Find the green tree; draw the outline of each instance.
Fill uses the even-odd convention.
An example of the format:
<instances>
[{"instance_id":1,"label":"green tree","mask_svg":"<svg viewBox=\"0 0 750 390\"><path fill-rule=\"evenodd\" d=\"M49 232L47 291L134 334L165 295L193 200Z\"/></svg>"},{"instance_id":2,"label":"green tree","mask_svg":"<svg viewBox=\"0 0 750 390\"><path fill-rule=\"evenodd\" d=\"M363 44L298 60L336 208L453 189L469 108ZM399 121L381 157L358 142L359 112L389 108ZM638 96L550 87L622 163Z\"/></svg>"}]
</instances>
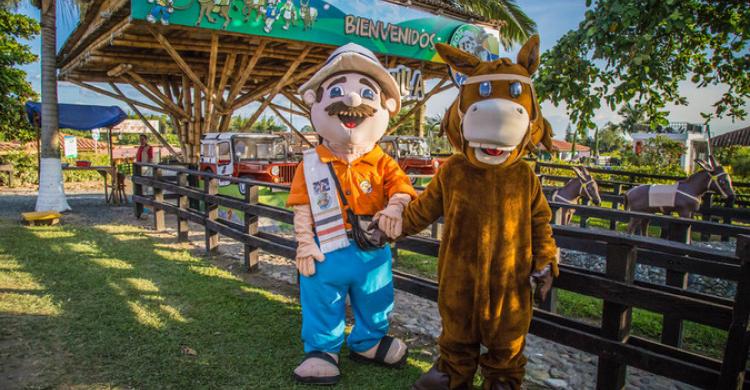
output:
<instances>
[{"instance_id":1,"label":"green tree","mask_svg":"<svg viewBox=\"0 0 750 390\"><path fill-rule=\"evenodd\" d=\"M622 134L621 127L610 122L605 125L599 132L599 151L602 152L609 153L622 150L626 145L626 141Z\"/></svg>"},{"instance_id":2,"label":"green tree","mask_svg":"<svg viewBox=\"0 0 750 390\"><path fill-rule=\"evenodd\" d=\"M645 144L642 152L641 161L642 165L655 166L660 166L669 167L680 166L680 160L685 151L685 147L680 143L662 135L657 136L648 140Z\"/></svg>"},{"instance_id":3,"label":"green tree","mask_svg":"<svg viewBox=\"0 0 750 390\"><path fill-rule=\"evenodd\" d=\"M458 2L469 11L485 17L496 22L499 26L501 43L507 48L512 46L513 43L524 43L536 30L536 23L521 10L514 0L459 0Z\"/></svg>"},{"instance_id":4,"label":"green tree","mask_svg":"<svg viewBox=\"0 0 750 390\"><path fill-rule=\"evenodd\" d=\"M14 13L0 6L0 108L0 141L15 140L25 142L35 138L35 132L25 116L24 105L26 101L37 99L37 95L26 80L27 73L17 67L35 62L37 58L31 51L30 47L20 43L19 39L31 39L39 33L40 26L34 19Z\"/></svg>"},{"instance_id":5,"label":"green tree","mask_svg":"<svg viewBox=\"0 0 750 390\"><path fill-rule=\"evenodd\" d=\"M541 67L536 77L536 88L540 98L549 100L554 104L565 103L571 120L584 128L594 128L593 118L595 111L605 104L613 111L630 102L641 110L652 127L667 124L666 104L687 104L687 99L680 94L679 83L690 77L691 82L699 88L721 84L728 86L721 97L713 106L713 112L701 113L708 123L711 118L727 116L737 119L744 119L747 113L743 107L750 95L750 62L747 55L747 48L750 37L750 9L745 1L673 0L656 1L636 0L598 0L594 2L587 0L587 11L577 30L566 33L551 50L543 54Z\"/></svg>"},{"instance_id":6,"label":"green tree","mask_svg":"<svg viewBox=\"0 0 750 390\"><path fill-rule=\"evenodd\" d=\"M254 123L250 123L250 117L237 116L233 117L230 123L230 130L236 132L270 133L283 132L288 130L284 125L277 123L274 116L266 116L264 115Z\"/></svg>"},{"instance_id":7,"label":"green tree","mask_svg":"<svg viewBox=\"0 0 750 390\"><path fill-rule=\"evenodd\" d=\"M417 135L417 131L415 127L414 120L411 118L409 118L400 125L391 135ZM402 107L401 111L395 116L390 118L389 122L388 129L392 129L394 125L402 119L410 110L410 109Z\"/></svg>"},{"instance_id":8,"label":"green tree","mask_svg":"<svg viewBox=\"0 0 750 390\"><path fill-rule=\"evenodd\" d=\"M619 125L620 129L624 132L631 133L637 132L637 125L646 123L645 112L641 106L637 104L632 104L628 102L619 109L618 114L623 118Z\"/></svg>"}]
</instances>

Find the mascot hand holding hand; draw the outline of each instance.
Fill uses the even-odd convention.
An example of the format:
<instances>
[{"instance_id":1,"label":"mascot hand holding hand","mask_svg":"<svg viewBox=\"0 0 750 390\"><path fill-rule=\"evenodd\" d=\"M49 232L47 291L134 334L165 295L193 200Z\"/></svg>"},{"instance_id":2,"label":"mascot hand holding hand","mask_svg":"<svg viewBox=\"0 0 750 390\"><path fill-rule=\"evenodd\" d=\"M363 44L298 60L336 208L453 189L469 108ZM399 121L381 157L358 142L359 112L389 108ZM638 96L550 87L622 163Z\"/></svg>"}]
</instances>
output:
<instances>
[{"instance_id":1,"label":"mascot hand holding hand","mask_svg":"<svg viewBox=\"0 0 750 390\"><path fill-rule=\"evenodd\" d=\"M389 119L400 111L400 94L396 82L372 52L356 44L348 44L334 51L326 63L299 91L310 108L312 125L323 141L317 148L306 151L294 177L287 205L294 208L294 227L298 246L296 259L299 272L302 313L302 337L306 356L294 372L297 382L309 384L335 384L339 379L338 355L344 341L346 295L350 297L355 323L347 342L352 360L392 367L401 367L407 359L407 348L403 341L388 336L389 315L393 307L393 289L390 247L373 235L376 229L361 220L360 216L373 216L380 229L391 234L400 233L401 215L405 207L416 195L409 179L394 160L376 145L387 129Z\"/></svg>"},{"instance_id":2,"label":"mascot hand holding hand","mask_svg":"<svg viewBox=\"0 0 750 390\"><path fill-rule=\"evenodd\" d=\"M532 282L536 282L538 294L545 295L557 273L558 252L550 227L551 212L538 179L531 168L521 158L528 148L540 143L550 144L550 126L542 117L530 77L539 66L539 38L534 35L521 49L516 63L506 57L493 62L483 62L473 55L444 44L437 44L438 53L453 69L469 76L441 124L456 153L447 160L422 194L406 208L403 214L404 234L416 234L443 216L445 221L438 263L438 305L443 327L438 343L440 355L435 365L414 384L416 390L470 389L479 365L486 390L519 389L524 376L526 359L523 350L532 315ZM488 351L480 356L480 345L484 345Z\"/></svg>"}]
</instances>

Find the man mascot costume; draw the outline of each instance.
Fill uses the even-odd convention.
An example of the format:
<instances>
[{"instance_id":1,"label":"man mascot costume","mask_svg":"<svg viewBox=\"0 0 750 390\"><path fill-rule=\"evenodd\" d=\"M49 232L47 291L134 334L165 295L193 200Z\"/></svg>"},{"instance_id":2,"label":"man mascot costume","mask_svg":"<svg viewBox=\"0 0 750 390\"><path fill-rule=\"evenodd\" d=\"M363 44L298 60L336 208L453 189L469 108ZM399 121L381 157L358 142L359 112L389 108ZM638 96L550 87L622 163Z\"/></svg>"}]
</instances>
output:
<instances>
[{"instance_id":1,"label":"man mascot costume","mask_svg":"<svg viewBox=\"0 0 750 390\"><path fill-rule=\"evenodd\" d=\"M558 251L550 227L551 212L538 180L530 166L520 159L530 144L550 143L550 127L542 117L530 78L539 65L539 39L534 35L521 49L515 64L508 57L492 62L481 62L479 58L448 45L438 44L437 51L453 69L468 76L442 124L456 153L447 160L422 194L406 208L403 217L403 233L409 235L418 233L443 216L445 221L438 262L438 305L443 327L438 343L440 355L435 365L414 384L417 390L470 389L478 366L484 379L483 389L520 389L525 371L524 345L532 314L532 283L536 283L538 294L545 297L557 272ZM480 356L480 345L487 347L487 352ZM399 232L386 231L391 238Z\"/></svg>"},{"instance_id":2,"label":"man mascot costume","mask_svg":"<svg viewBox=\"0 0 750 390\"><path fill-rule=\"evenodd\" d=\"M305 152L303 162L296 171L287 204L294 207L294 228L298 245L296 259L299 272L302 313L302 336L306 356L293 373L298 382L309 384L336 384L340 377L338 354L344 341L346 298L349 294L355 323L347 340L351 358L357 362L375 363L390 367L400 367L405 363L408 351L404 342L387 335L394 297L391 264L392 258L389 246L368 235L369 222L360 221L359 216L377 216L377 224L384 233L400 230L402 210L416 195L409 179L394 160L376 144L386 131L390 118L399 112L401 103L398 85L372 52L356 44L348 44L333 51L326 64L298 90L310 108L312 125L323 141L320 146Z\"/></svg>"}]
</instances>

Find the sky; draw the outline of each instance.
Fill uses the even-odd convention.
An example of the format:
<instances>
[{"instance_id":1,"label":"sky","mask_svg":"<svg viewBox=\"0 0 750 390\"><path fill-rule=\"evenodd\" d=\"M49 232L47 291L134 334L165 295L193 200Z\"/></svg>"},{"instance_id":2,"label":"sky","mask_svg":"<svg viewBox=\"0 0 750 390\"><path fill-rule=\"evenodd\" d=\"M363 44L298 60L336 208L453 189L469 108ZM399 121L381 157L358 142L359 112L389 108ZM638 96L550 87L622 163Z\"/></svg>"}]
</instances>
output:
<instances>
[{"instance_id":1,"label":"sky","mask_svg":"<svg viewBox=\"0 0 750 390\"><path fill-rule=\"evenodd\" d=\"M549 50L562 35L571 30L576 28L585 15L585 0L518 0L519 5L537 23L540 36L542 51ZM688 106L667 106L670 121L700 123L704 122L699 113L713 111L711 106L728 87L721 85L698 89L689 82L682 82L680 91L688 100ZM60 103L113 105L117 105L127 112L129 111L126 104L81 88L73 84L61 82L58 87L59 99ZM562 139L569 122L565 106L556 107L547 102L542 102L542 113L552 124L556 138ZM433 97L427 104L427 115L442 115L456 97L457 89L452 89ZM62 46L66 39L77 23L76 16L64 15L58 7L58 48ZM713 119L710 124L714 135L745 127L750 126L750 119L733 122L731 118ZM22 67L35 90L40 92L40 63L36 62ZM605 108L597 111L594 121L600 126L610 122L618 123L621 119L619 115ZM39 10L25 2L20 7L19 12L39 20ZM124 86L122 92L144 102L148 101L130 86ZM237 111L235 115L249 116L257 105L252 104ZM39 37L26 43L30 45L34 53L38 55L40 50ZM309 122L304 118L294 116L292 120L296 127L300 128ZM515 59L519 45L503 55ZM278 104L289 104L282 98L277 98ZM265 115L274 115L268 109ZM427 83L428 90L433 84Z\"/></svg>"}]
</instances>

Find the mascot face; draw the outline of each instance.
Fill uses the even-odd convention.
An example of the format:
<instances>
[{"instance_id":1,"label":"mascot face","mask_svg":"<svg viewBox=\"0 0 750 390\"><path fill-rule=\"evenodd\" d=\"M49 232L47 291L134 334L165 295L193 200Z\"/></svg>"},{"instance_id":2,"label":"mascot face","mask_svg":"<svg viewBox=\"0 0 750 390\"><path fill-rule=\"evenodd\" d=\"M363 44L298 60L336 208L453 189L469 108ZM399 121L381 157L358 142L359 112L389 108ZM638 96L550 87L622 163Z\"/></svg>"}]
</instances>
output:
<instances>
[{"instance_id":1,"label":"mascot face","mask_svg":"<svg viewBox=\"0 0 750 390\"><path fill-rule=\"evenodd\" d=\"M305 103L311 106L311 122L317 133L334 146L343 146L351 148L369 148L376 144L386 131L391 113L398 107L394 99L386 97L382 90L376 81L365 75L353 72L334 74L324 81L316 91L308 90L303 95Z\"/></svg>"},{"instance_id":2,"label":"mascot face","mask_svg":"<svg viewBox=\"0 0 750 390\"><path fill-rule=\"evenodd\" d=\"M438 44L437 49L442 58L455 70L468 76L467 82L462 86L458 97L444 119L443 126L454 148L461 150L472 164L482 168L487 168L510 165L520 157L530 142L538 143L542 137L532 134L536 128L543 129L543 121L532 87L530 77L539 66L539 41L537 36L533 36L524 46L518 55L517 64L506 57L493 62L482 62L474 55L445 44Z\"/></svg>"}]
</instances>

